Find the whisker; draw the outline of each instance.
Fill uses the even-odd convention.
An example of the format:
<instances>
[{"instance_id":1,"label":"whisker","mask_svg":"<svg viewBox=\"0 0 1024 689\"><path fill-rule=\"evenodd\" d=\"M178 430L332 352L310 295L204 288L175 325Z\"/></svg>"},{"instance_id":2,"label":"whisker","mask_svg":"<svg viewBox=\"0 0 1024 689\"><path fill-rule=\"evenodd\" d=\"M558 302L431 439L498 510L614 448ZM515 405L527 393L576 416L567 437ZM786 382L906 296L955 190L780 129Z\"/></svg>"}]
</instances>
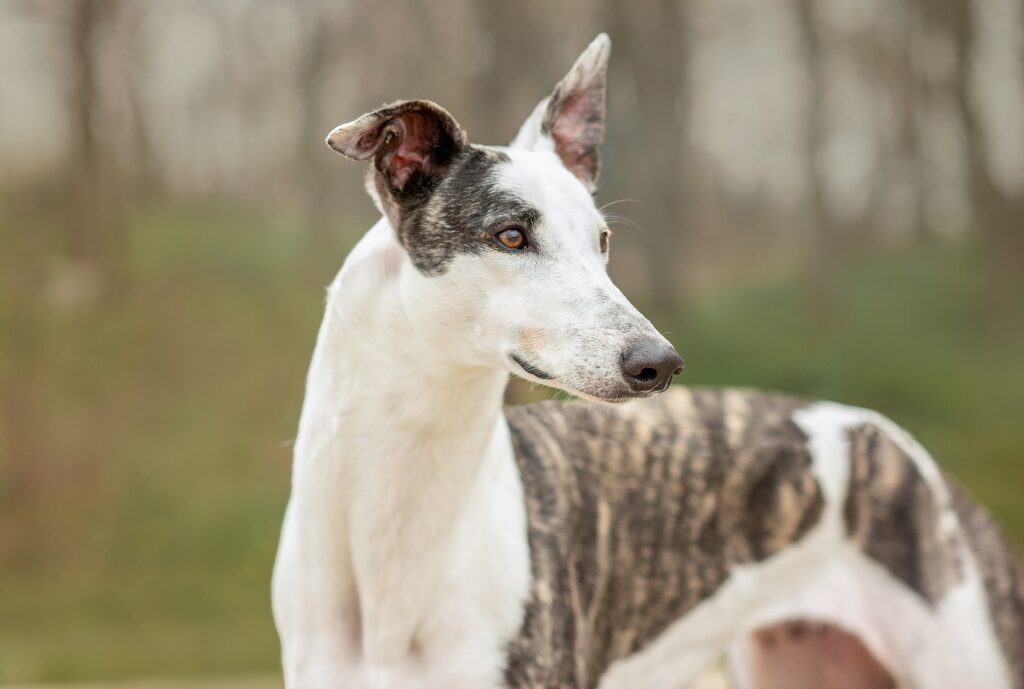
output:
<instances>
[{"instance_id":1,"label":"whisker","mask_svg":"<svg viewBox=\"0 0 1024 689\"><path fill-rule=\"evenodd\" d=\"M611 214L604 214L604 218L610 224L614 223L619 224L626 224L630 225L638 231L642 232L643 230L637 223L628 217Z\"/></svg>"},{"instance_id":2,"label":"whisker","mask_svg":"<svg viewBox=\"0 0 1024 689\"><path fill-rule=\"evenodd\" d=\"M608 208L614 205L621 204L619 203L634 202L638 203L641 201L638 199L624 198L622 199L614 200L607 203L601 206L598 210L602 213Z\"/></svg>"}]
</instances>

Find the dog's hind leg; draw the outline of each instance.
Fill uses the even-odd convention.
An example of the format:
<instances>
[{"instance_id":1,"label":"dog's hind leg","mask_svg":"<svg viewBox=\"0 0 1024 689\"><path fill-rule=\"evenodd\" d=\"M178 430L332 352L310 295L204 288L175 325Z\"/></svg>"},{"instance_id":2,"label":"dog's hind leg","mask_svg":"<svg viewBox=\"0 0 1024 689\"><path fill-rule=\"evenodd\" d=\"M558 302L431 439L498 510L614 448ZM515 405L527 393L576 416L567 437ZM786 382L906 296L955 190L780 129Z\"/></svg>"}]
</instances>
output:
<instances>
[{"instance_id":1,"label":"dog's hind leg","mask_svg":"<svg viewBox=\"0 0 1024 689\"><path fill-rule=\"evenodd\" d=\"M856 635L831 624L794 620L762 628L746 637L734 651L734 665L739 665L744 689L819 689L824 686L833 689L897 689L896 681L891 672L879 661Z\"/></svg>"},{"instance_id":2,"label":"dog's hind leg","mask_svg":"<svg viewBox=\"0 0 1024 689\"><path fill-rule=\"evenodd\" d=\"M798 688L804 686L844 686L829 679L842 674L851 688L893 686L911 689L1022 689L1014 650L1021 638L1019 614L993 610L988 557L1002 567L1004 588L1013 589L1015 565L1013 555L992 545L974 546L982 529L975 527L926 451L893 423L870 411L820 403L798 413L795 419L808 436L817 474L830 498L820 535L833 546L820 549L820 558L798 576L799 584L764 598L768 603L749 616L730 651L730 665L741 689ZM1020 593L1003 595L1012 608ZM815 624L815 636L804 634Z\"/></svg>"},{"instance_id":3,"label":"dog's hind leg","mask_svg":"<svg viewBox=\"0 0 1024 689\"><path fill-rule=\"evenodd\" d=\"M814 580L753 618L748 632L740 636L729 650L729 664L739 689L797 689L826 686L847 689L1015 689L1016 685L992 630L982 583L972 562L965 562L965 578L931 605L880 566L851 547L814 576Z\"/></svg>"}]
</instances>

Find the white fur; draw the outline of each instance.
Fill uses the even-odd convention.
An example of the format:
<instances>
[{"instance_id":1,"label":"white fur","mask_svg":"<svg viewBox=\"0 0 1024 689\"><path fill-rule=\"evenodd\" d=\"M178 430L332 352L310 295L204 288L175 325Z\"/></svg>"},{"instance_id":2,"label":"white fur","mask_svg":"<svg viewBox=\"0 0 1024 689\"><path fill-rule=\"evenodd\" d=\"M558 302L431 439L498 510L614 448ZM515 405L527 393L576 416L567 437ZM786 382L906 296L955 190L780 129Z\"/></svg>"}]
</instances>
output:
<instances>
[{"instance_id":1,"label":"white fur","mask_svg":"<svg viewBox=\"0 0 1024 689\"><path fill-rule=\"evenodd\" d=\"M550 136L544 135L541 130L541 124L546 112L549 100L546 98L537 105L523 124L510 145L515 148L540 152L555 152L554 143Z\"/></svg>"},{"instance_id":2,"label":"white fur","mask_svg":"<svg viewBox=\"0 0 1024 689\"><path fill-rule=\"evenodd\" d=\"M443 353L417 349L420 339L406 315L402 286L416 272L394 240L393 231L382 221L361 241L329 291L327 310L313 357L296 447L292 491L273 580L274 610L282 641L286 685L305 689L347 687L486 687L499 685L505 643L518 628L529 580L523 499L506 425L500 411L506 373L486 368L452 371L434 366Z\"/></svg>"}]
</instances>

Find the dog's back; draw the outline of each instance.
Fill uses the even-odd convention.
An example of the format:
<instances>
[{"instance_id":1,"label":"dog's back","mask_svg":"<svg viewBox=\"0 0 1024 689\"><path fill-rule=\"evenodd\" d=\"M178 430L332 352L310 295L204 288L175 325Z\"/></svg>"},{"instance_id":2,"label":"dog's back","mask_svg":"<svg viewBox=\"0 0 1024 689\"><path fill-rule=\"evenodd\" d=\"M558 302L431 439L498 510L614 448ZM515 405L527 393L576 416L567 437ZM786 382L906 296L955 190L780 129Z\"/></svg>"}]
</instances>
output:
<instances>
[{"instance_id":1,"label":"dog's back","mask_svg":"<svg viewBox=\"0 0 1024 689\"><path fill-rule=\"evenodd\" d=\"M649 668L664 668L663 659L645 663L643 656L671 653L672 635L683 647L705 649L707 639L729 639L737 662L760 667L755 687L773 687L755 629L798 618L827 622L856 633L879 664L900 677L917 636L943 632L951 622L939 610L971 586L987 598L991 620L982 620L986 630L963 618L963 628L994 639L993 648L977 648L960 672L973 674L994 657L994 673L1024 678L1024 591L1016 559L986 515L956 487L948 489L929 458L894 426L870 412L739 390L715 391L674 388L661 397L617 408L545 403L507 410L527 500L534 583L522 634L512 644L508 672L510 686L593 686L615 660L634 655L609 672L604 687L650 680ZM890 637L871 618L895 612L878 594L899 589L897 605L935 612L935 625ZM679 673L688 674L709 654L695 653L690 661L679 654ZM849 596L849 605L828 603L831 596ZM875 611L853 611L857 600ZM985 590L971 583L976 571ZM902 621L910 627L919 619L912 616ZM837 584L848 579L853 592ZM785 668L792 687L793 666ZM942 651L925 649L922 658Z\"/></svg>"}]
</instances>

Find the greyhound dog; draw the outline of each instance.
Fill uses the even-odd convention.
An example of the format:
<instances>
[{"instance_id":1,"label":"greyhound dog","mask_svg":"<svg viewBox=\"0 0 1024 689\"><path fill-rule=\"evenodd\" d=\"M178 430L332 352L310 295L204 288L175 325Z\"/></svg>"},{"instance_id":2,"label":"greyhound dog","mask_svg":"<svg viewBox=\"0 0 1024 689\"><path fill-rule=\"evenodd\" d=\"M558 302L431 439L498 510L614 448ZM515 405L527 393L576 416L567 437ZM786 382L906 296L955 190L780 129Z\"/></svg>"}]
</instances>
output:
<instances>
[{"instance_id":1,"label":"greyhound dog","mask_svg":"<svg viewBox=\"0 0 1024 689\"><path fill-rule=\"evenodd\" d=\"M472 145L448 111L425 99L394 103L333 129L326 142L345 157L371 162L366 186L383 216L354 248L331 286L309 373L294 455L293 482L273 578L273 607L289 689L681 688L724 657L734 685L746 689L859 688L1024 689L1024 579L1012 551L988 518L902 429L871 411L741 390L666 390L684 364L674 349L607 277L610 231L595 203L610 40L601 34L531 114L509 147ZM508 373L582 397L584 402L502 408Z\"/></svg>"}]
</instances>

